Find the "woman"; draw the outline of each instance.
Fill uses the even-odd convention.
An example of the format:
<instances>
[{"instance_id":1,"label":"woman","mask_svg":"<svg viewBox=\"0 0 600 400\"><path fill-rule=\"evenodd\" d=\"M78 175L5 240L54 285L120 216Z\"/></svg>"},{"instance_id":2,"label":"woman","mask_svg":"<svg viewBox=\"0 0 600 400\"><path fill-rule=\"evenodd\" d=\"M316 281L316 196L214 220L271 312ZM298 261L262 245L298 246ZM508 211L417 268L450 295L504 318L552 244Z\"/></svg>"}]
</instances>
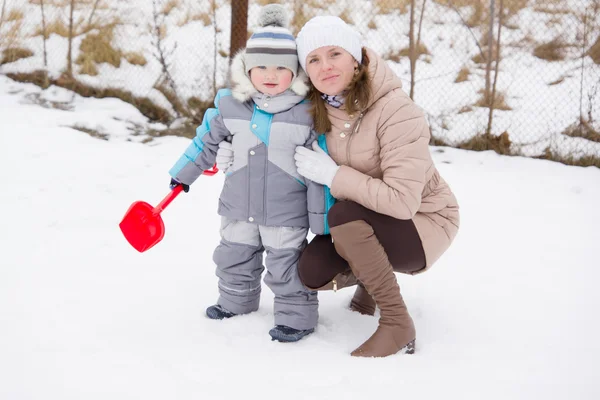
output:
<instances>
[{"instance_id":1,"label":"woman","mask_svg":"<svg viewBox=\"0 0 600 400\"><path fill-rule=\"evenodd\" d=\"M380 57L369 49L362 48L359 34L339 18L330 16L318 16L307 22L296 37L300 64L309 76L311 89L309 96L316 131L324 134L329 155L315 145L312 150L298 146L295 157L299 175L329 187L333 196L338 200L329 211L328 220L331 236L316 236L303 252L299 265L299 275L305 286L317 290L338 289L358 283L350 308L373 316L376 304L380 309L379 327L368 340L352 352L353 356L384 357L401 351L413 353L416 336L415 327L402 298L394 272L412 274L424 272L445 252L457 234L459 223L458 205L454 195L433 164L429 151L430 131L424 114L401 89L401 81Z\"/></svg>"}]
</instances>

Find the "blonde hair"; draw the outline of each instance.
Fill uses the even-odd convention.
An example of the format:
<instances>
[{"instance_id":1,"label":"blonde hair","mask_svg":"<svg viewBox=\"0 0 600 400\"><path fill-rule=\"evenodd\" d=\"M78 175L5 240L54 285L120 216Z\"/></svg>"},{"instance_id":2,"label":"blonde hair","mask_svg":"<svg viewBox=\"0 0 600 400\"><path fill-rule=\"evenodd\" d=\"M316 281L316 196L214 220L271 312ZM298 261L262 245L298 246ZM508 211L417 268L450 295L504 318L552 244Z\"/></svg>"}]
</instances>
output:
<instances>
[{"instance_id":1,"label":"blonde hair","mask_svg":"<svg viewBox=\"0 0 600 400\"><path fill-rule=\"evenodd\" d=\"M344 103L347 114L353 114L358 111L366 109L371 96L371 92L370 77L368 71L369 59L366 53L366 48L362 47L362 62L358 65L357 72L348 86L347 92ZM310 81L309 83L309 91L307 98L311 103L310 113L313 118L315 131L319 134L323 134L331 131L332 125L325 105L325 101L321 96L321 94Z\"/></svg>"}]
</instances>

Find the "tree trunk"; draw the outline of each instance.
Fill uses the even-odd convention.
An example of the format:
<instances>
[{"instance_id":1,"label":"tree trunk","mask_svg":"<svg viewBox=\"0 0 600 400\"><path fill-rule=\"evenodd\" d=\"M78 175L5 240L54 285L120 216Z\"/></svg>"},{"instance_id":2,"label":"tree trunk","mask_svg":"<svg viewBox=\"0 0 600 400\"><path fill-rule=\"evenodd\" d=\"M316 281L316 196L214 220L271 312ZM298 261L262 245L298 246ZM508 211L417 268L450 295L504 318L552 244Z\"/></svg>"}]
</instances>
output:
<instances>
[{"instance_id":1,"label":"tree trunk","mask_svg":"<svg viewBox=\"0 0 600 400\"><path fill-rule=\"evenodd\" d=\"M47 57L46 36L47 35L46 26L45 14L44 5L44 0L40 0L41 11L42 19L42 23L43 45L43 53L44 67L47 68Z\"/></svg>"},{"instance_id":2,"label":"tree trunk","mask_svg":"<svg viewBox=\"0 0 600 400\"><path fill-rule=\"evenodd\" d=\"M69 77L73 77L72 70L72 53L73 31L73 20L75 4L75 0L70 0L69 21L68 45L67 64L67 73Z\"/></svg>"},{"instance_id":3,"label":"tree trunk","mask_svg":"<svg viewBox=\"0 0 600 400\"><path fill-rule=\"evenodd\" d=\"M248 0L232 0L231 23L230 55L230 60L234 58L232 57L241 49L245 47L247 39L247 30L248 8Z\"/></svg>"},{"instance_id":4,"label":"tree trunk","mask_svg":"<svg viewBox=\"0 0 600 400\"><path fill-rule=\"evenodd\" d=\"M491 95L490 93L491 77L491 72L493 49L493 32L494 28L495 8L495 0L491 0L490 3L489 28L488 37L488 46L486 68L486 77L484 98L489 103Z\"/></svg>"},{"instance_id":5,"label":"tree trunk","mask_svg":"<svg viewBox=\"0 0 600 400\"><path fill-rule=\"evenodd\" d=\"M498 25L498 31L496 53L496 61L494 74L494 78L491 96L490 97L489 114L487 131L486 132L488 136L492 133L491 132L493 121L494 101L495 103L496 87L498 78L499 70L500 57L501 41L501 34L503 19L504 4L504 0L500 0L499 20Z\"/></svg>"},{"instance_id":6,"label":"tree trunk","mask_svg":"<svg viewBox=\"0 0 600 400\"><path fill-rule=\"evenodd\" d=\"M415 35L415 0L411 0L410 13L409 41L409 48L410 56L409 54L410 64L411 77L410 88L410 98L414 100L415 72L416 74L416 58L417 54L414 35Z\"/></svg>"}]
</instances>

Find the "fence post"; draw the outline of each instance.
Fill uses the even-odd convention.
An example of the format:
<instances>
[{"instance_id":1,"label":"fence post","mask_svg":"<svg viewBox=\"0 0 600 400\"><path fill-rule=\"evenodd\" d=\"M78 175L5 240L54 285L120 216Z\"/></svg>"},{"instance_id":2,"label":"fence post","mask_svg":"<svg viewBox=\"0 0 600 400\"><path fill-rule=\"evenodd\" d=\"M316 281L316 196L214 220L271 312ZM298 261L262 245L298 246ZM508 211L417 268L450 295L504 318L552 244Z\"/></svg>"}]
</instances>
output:
<instances>
[{"instance_id":1,"label":"fence post","mask_svg":"<svg viewBox=\"0 0 600 400\"><path fill-rule=\"evenodd\" d=\"M237 51L245 47L247 39L248 2L249 0L232 0L231 19L231 28L230 51L230 62Z\"/></svg>"}]
</instances>

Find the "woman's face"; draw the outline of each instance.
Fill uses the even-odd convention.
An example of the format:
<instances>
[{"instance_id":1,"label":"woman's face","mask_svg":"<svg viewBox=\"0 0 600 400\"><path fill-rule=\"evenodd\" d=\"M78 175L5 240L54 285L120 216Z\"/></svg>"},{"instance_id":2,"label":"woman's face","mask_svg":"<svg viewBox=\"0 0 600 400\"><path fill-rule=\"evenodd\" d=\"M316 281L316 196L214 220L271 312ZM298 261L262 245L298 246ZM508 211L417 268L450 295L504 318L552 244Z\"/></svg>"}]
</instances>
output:
<instances>
[{"instance_id":1,"label":"woman's face","mask_svg":"<svg viewBox=\"0 0 600 400\"><path fill-rule=\"evenodd\" d=\"M306 62L307 73L312 83L319 92L332 96L340 94L348 87L354 76L354 71L358 66L358 62L354 59L352 55L342 48L334 46L327 46L316 49L307 55Z\"/></svg>"}]
</instances>

